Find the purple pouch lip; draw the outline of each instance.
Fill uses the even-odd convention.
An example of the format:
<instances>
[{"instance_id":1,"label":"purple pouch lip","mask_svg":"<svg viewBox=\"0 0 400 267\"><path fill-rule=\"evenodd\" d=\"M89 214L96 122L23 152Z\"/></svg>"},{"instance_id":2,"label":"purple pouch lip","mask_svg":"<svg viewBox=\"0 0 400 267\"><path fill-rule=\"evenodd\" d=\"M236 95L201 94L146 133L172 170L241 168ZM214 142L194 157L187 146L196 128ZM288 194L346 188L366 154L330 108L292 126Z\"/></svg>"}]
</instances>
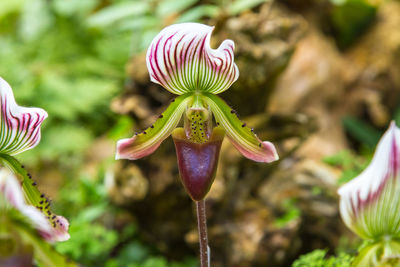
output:
<instances>
[{"instance_id":1,"label":"purple pouch lip","mask_svg":"<svg viewBox=\"0 0 400 267\"><path fill-rule=\"evenodd\" d=\"M224 137L224 131L217 126L213 131L211 137L207 142L199 144L200 143L195 143L186 138L183 128L177 128L172 134L175 145L179 169L180 177L186 191L194 201L200 201L207 195L215 178L221 145Z\"/></svg>"}]
</instances>

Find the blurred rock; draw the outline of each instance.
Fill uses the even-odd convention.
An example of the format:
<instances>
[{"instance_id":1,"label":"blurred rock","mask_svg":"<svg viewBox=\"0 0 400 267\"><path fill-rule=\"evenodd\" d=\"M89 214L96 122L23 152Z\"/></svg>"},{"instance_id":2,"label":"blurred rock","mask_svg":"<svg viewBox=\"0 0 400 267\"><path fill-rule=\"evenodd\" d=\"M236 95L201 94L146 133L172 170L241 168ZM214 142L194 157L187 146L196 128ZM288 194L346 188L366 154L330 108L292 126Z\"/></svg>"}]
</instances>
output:
<instances>
[{"instance_id":1,"label":"blurred rock","mask_svg":"<svg viewBox=\"0 0 400 267\"><path fill-rule=\"evenodd\" d=\"M140 200L144 198L148 192L148 181L143 175L140 169L136 165L132 164L123 168L121 162L119 162L114 166L114 170L110 170L107 174L105 180L105 185L107 189L108 193L112 200L117 204L122 205L126 205L135 201Z\"/></svg>"},{"instance_id":2,"label":"blurred rock","mask_svg":"<svg viewBox=\"0 0 400 267\"><path fill-rule=\"evenodd\" d=\"M395 1L385 1L379 10L377 21L367 33L358 41L357 45L348 50L345 55L351 63L351 67L357 69L359 74L352 84L348 85L348 99L346 107L351 113L360 116L367 114L373 124L379 127L386 128L393 112L399 106L400 92L400 69L399 65L400 59L400 3Z\"/></svg>"},{"instance_id":3,"label":"blurred rock","mask_svg":"<svg viewBox=\"0 0 400 267\"><path fill-rule=\"evenodd\" d=\"M247 12L238 17L231 18L227 20L223 27L217 29L214 37L219 43L225 39L233 39L235 43L235 61L240 71L239 79L233 84L232 88L222 95L233 106L238 107L239 114L243 116L261 112L263 111L269 97L273 91L275 79L286 67L295 49L297 43L302 37L306 31L307 27L306 21L299 16L286 10L283 6L276 4L272 6L268 3L261 6L258 12ZM243 103L252 103L252 105L243 105Z\"/></svg>"},{"instance_id":4,"label":"blurred rock","mask_svg":"<svg viewBox=\"0 0 400 267\"><path fill-rule=\"evenodd\" d=\"M323 156L334 154L346 147L346 140L342 128L336 126L340 125L343 114L343 99L345 92L345 87L355 74L348 66L346 60L342 58L333 41L326 40L324 36L314 30L310 30L304 39L300 41L288 67L278 79L274 93L271 97L270 104L267 108L268 111L274 113L292 113L301 112L313 117L317 120L319 130L302 145L300 154L318 160ZM349 70L344 73L344 69Z\"/></svg>"}]
</instances>

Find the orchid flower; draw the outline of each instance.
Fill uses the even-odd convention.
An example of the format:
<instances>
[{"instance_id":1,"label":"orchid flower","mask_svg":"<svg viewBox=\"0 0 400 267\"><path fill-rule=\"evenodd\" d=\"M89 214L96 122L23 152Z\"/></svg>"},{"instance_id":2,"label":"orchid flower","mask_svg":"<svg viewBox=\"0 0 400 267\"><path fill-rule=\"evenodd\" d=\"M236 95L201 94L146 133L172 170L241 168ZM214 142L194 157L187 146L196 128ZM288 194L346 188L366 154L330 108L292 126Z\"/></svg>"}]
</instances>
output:
<instances>
[{"instance_id":1,"label":"orchid flower","mask_svg":"<svg viewBox=\"0 0 400 267\"><path fill-rule=\"evenodd\" d=\"M6 168L2 168L0 171L0 192L5 198L10 207L14 208L20 211L20 213L26 217L31 225L41 234L43 238L50 242L59 241L64 241L69 239L68 228L68 222L64 217L60 216L52 215L54 223L51 225L45 215L35 207L26 203L21 185L20 185L16 176Z\"/></svg>"},{"instance_id":2,"label":"orchid flower","mask_svg":"<svg viewBox=\"0 0 400 267\"><path fill-rule=\"evenodd\" d=\"M176 145L179 165L192 164L191 172L196 169L193 161L199 163L208 158L206 153L199 157L193 158L194 153L190 153L190 159L178 152L183 149L190 150L188 146L177 144L176 140L189 140L191 145L195 144L199 146L206 144L210 141L217 141L215 152L219 152L219 147L225 133L234 146L246 157L257 162L271 162L277 160L278 156L273 144L269 142L260 140L249 127L238 118L235 111L226 104L217 94L225 91L238 79L239 71L234 61L234 41L226 40L216 49L210 48L210 40L213 27L196 23L183 23L169 26L163 29L152 41L146 55L147 66L151 81L159 84L171 93L178 95L161 115L157 121L147 129L131 138L118 140L116 159L126 159L135 160L153 153L166 138L172 134ZM218 127L214 134L212 125L212 115ZM185 128L176 129L183 116ZM210 170L215 172L215 166L211 166ZM218 159L218 154L211 157ZM209 163L215 165L215 160ZM199 147L195 148L191 148L198 151Z\"/></svg>"},{"instance_id":3,"label":"orchid flower","mask_svg":"<svg viewBox=\"0 0 400 267\"><path fill-rule=\"evenodd\" d=\"M3 166L0 170L0 191L6 198L10 204L28 218L45 239L50 242L67 240L69 238L68 229L68 222L64 217L53 214L50 210L50 205L48 200L45 195L40 193L30 175L18 161L13 156L36 146L40 140L40 127L42 123L47 117L47 113L43 109L30 107L21 107L17 105L11 88L5 80L0 78L0 102L1 107L0 122L1 126L0 133L0 162ZM21 185L15 180L19 179ZM14 174L9 173L10 169Z\"/></svg>"},{"instance_id":4,"label":"orchid flower","mask_svg":"<svg viewBox=\"0 0 400 267\"><path fill-rule=\"evenodd\" d=\"M188 195L195 201L197 213L200 250L200 267L209 266L209 250L207 238L206 211L204 198L210 189L215 177L221 145L225 134L241 154L250 159L259 162L271 162L277 160L278 156L274 145L267 141L261 141L250 128L237 117L236 112L229 107L217 94L225 91L238 79L239 71L234 61L234 41L226 40L216 49L210 48L210 40L213 27L196 23L183 23L169 26L163 29L152 41L146 55L146 61L151 81L160 85L173 94L178 95L161 115L157 121L147 129L131 138L119 140L117 144L116 159L125 159L136 160L153 153L168 136L172 135L175 145L180 176L181 180ZM184 128L176 128L183 117ZM213 128L213 117L217 126Z\"/></svg>"},{"instance_id":5,"label":"orchid flower","mask_svg":"<svg viewBox=\"0 0 400 267\"><path fill-rule=\"evenodd\" d=\"M340 212L344 222L352 231L362 238L373 244L362 251L359 255L367 255L370 266L375 266L373 262L378 262L379 258L400 255L400 243L396 240L400 239L400 131L393 121L390 127L380 140L372 160L368 167L358 176L351 181L341 187L338 192L340 196ZM356 266L369 266L363 261L362 265ZM382 253L377 256L376 253Z\"/></svg>"}]
</instances>

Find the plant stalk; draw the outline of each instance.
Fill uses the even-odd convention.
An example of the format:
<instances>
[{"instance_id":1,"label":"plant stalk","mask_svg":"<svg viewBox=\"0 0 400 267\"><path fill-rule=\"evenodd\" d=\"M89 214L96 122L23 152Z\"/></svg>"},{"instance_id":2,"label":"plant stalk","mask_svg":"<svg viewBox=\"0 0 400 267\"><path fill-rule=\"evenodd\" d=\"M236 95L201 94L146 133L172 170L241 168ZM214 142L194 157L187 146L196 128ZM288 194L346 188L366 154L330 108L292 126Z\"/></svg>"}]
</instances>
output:
<instances>
[{"instance_id":1,"label":"plant stalk","mask_svg":"<svg viewBox=\"0 0 400 267\"><path fill-rule=\"evenodd\" d=\"M197 215L198 227L199 238L200 254L200 266L203 267L209 267L209 260L208 241L207 230L206 213L205 200L204 199L196 202Z\"/></svg>"}]
</instances>

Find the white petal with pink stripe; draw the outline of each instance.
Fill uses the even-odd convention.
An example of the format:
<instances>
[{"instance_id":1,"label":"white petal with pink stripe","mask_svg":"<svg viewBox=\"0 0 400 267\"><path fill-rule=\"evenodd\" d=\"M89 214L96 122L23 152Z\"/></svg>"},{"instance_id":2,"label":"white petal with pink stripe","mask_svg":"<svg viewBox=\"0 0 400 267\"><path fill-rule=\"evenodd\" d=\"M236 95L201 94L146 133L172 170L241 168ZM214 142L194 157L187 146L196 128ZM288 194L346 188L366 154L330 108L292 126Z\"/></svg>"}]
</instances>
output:
<instances>
[{"instance_id":1,"label":"white petal with pink stripe","mask_svg":"<svg viewBox=\"0 0 400 267\"><path fill-rule=\"evenodd\" d=\"M40 133L40 128L42 123L47 117L47 112L39 108L29 107L21 107L16 104L12 90L8 83L0 77L0 99L1 103L0 130L0 153L6 153L4 154L14 155L35 147L39 143L41 134Z\"/></svg>"},{"instance_id":2,"label":"white petal with pink stripe","mask_svg":"<svg viewBox=\"0 0 400 267\"><path fill-rule=\"evenodd\" d=\"M400 237L400 134L400 130L393 121L388 130L381 139L378 145L373 158L368 167L358 176L351 181L340 188L338 192L340 195L340 211L343 219L347 226L362 238L370 240L378 240L389 237Z\"/></svg>"},{"instance_id":3,"label":"white petal with pink stripe","mask_svg":"<svg viewBox=\"0 0 400 267\"><path fill-rule=\"evenodd\" d=\"M169 26L163 29L153 40L148 50L146 59L151 81L159 84L172 93L180 95L189 92L209 92L215 94L220 93L228 89L232 83L236 81L239 75L239 71L234 61L234 42L231 40L224 40L217 50L210 47L210 40L213 27L197 23L183 23Z\"/></svg>"}]
</instances>

